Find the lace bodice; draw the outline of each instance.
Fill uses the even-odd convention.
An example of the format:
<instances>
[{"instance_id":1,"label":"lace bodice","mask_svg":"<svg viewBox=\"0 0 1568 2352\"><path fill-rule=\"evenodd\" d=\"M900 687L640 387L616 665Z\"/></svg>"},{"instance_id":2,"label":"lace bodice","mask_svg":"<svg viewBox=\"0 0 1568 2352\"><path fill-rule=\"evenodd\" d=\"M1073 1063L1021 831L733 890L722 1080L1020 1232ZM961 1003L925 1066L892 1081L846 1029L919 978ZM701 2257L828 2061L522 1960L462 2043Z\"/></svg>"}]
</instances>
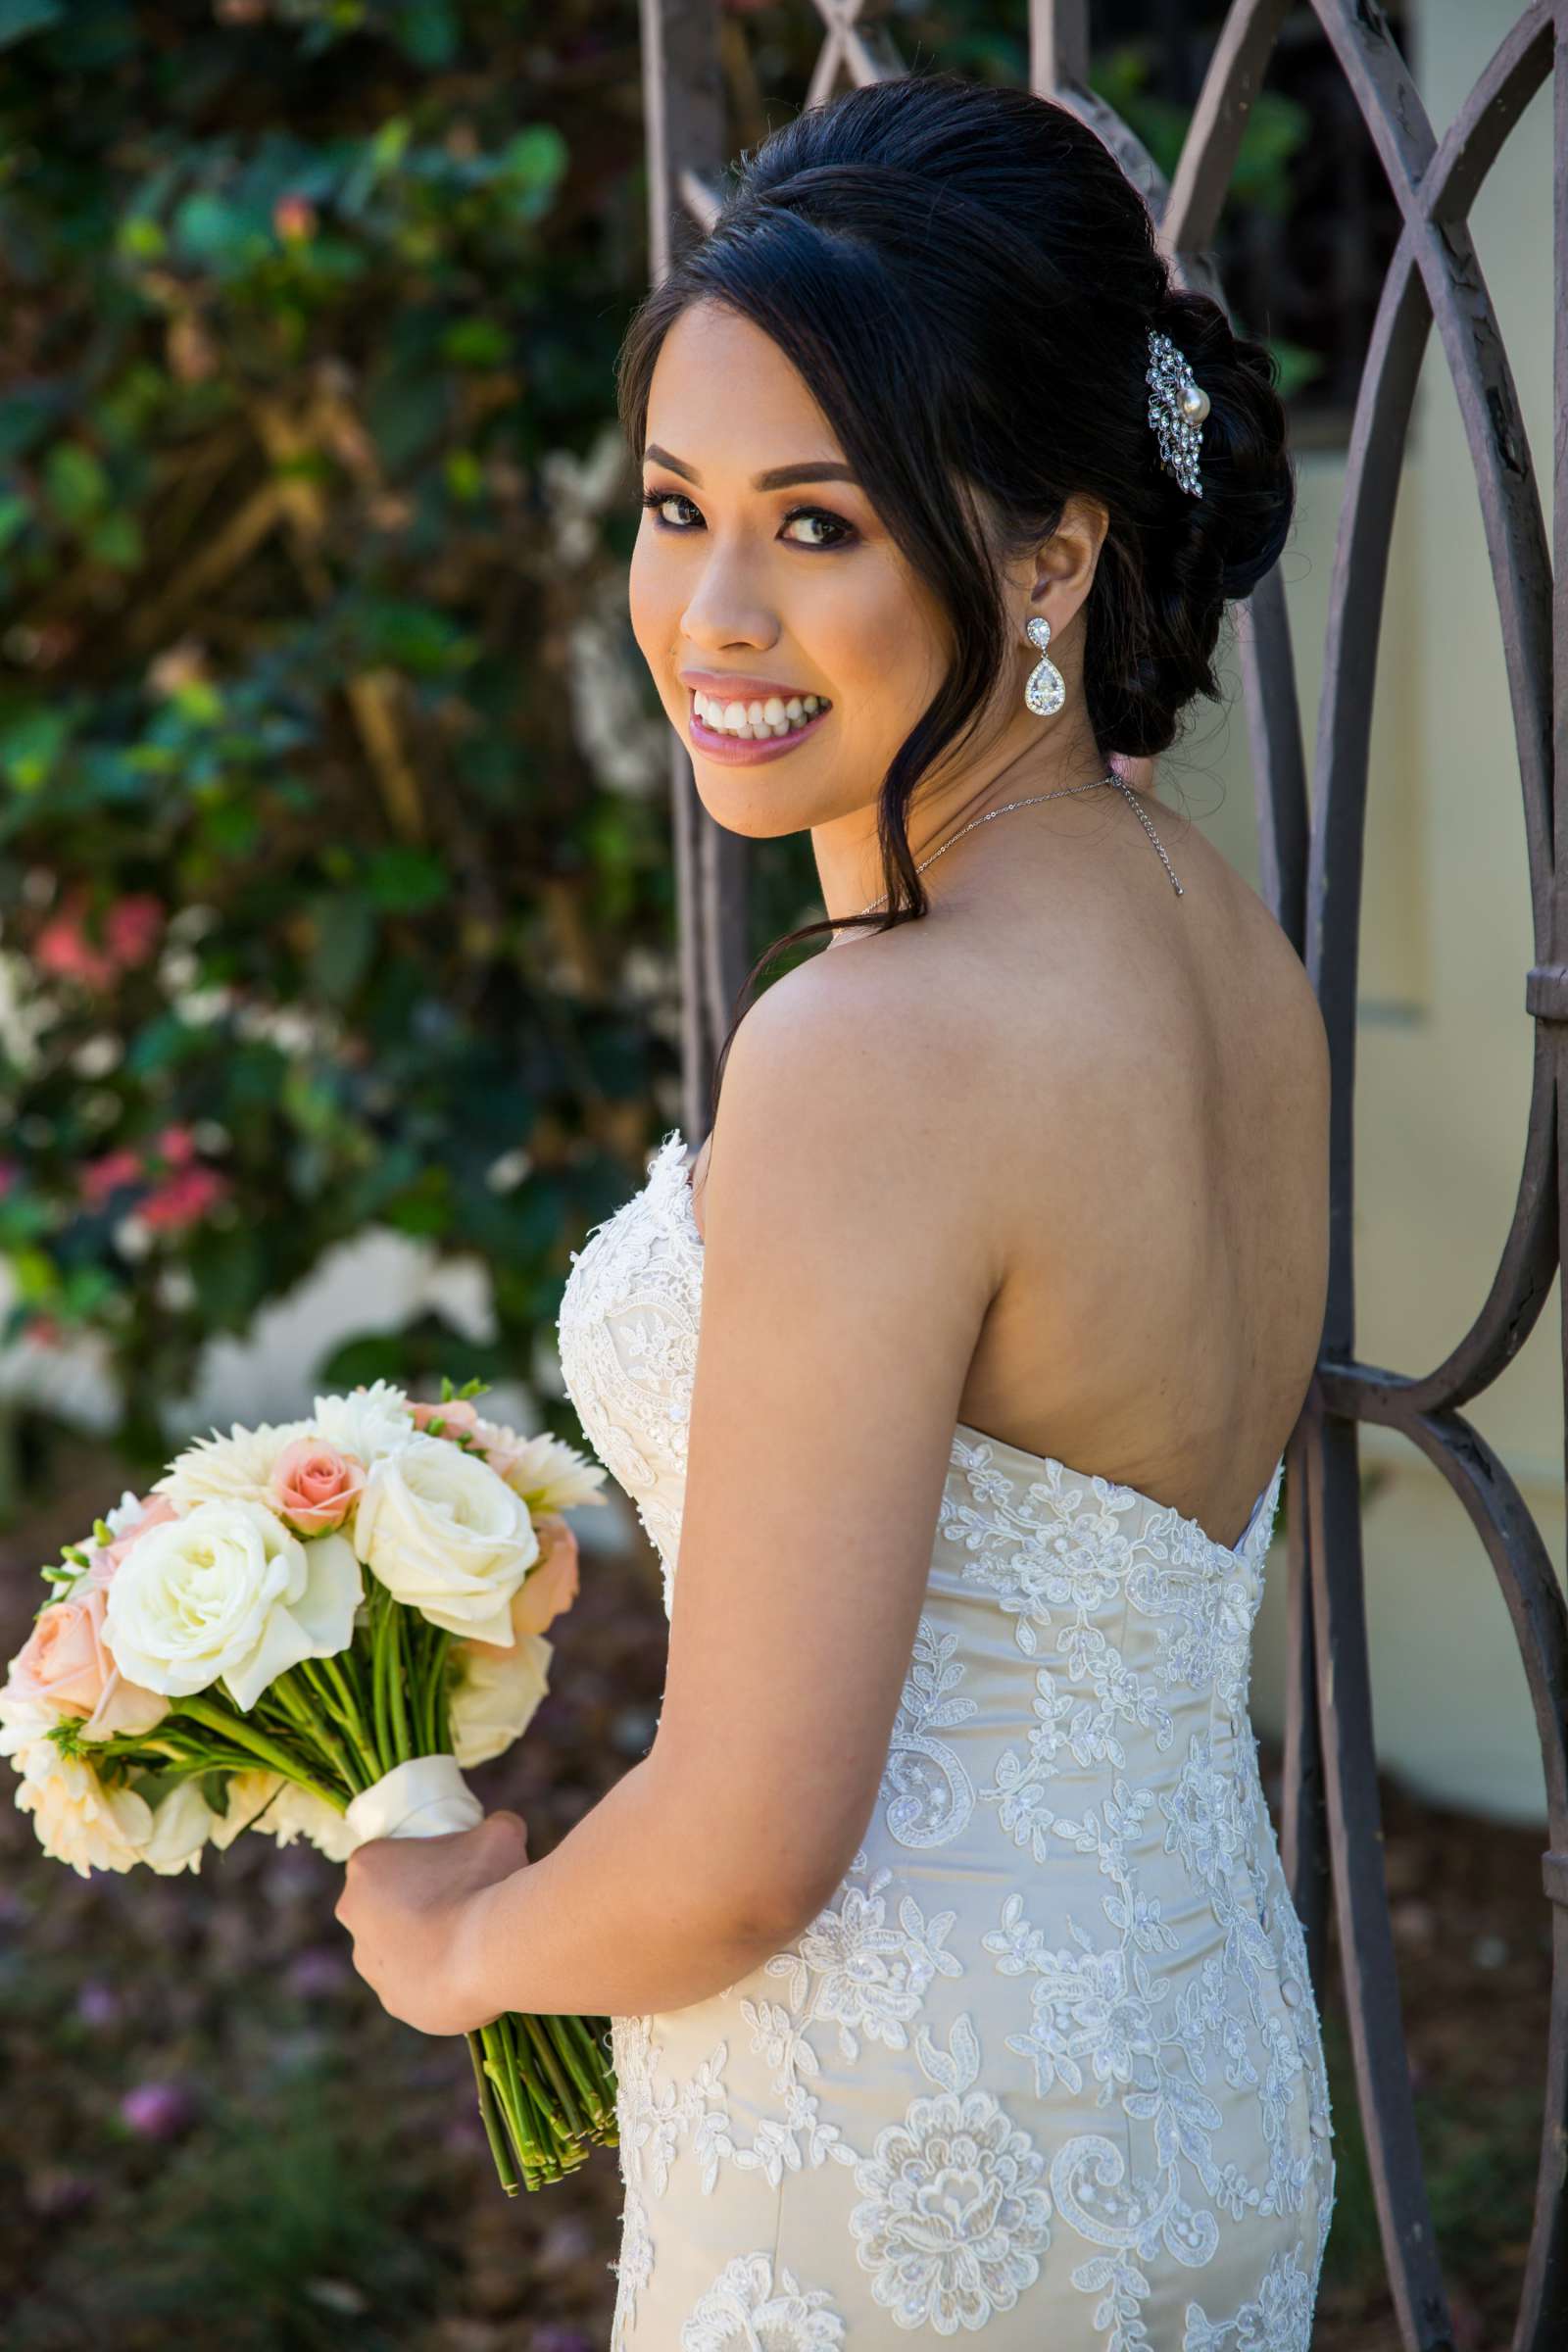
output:
<instances>
[{"instance_id":1,"label":"lace bodice","mask_svg":"<svg viewBox=\"0 0 1568 2352\"><path fill-rule=\"evenodd\" d=\"M879 2352L902 2333L986 2330L1004 2352L1306 2352L1334 2193L1327 2080L1305 1948L1262 1793L1248 1708L1251 1637L1285 1463L1277 1463L1234 1550L1149 1494L956 1425L924 1598L871 1821L842 1885L796 1942L708 2001L612 2023L625 2202L612 2352ZM558 1321L562 1370L586 1435L636 1508L662 1565L665 1613L674 1601L701 1305L703 1250L678 1128L653 1153L645 1184L574 1252Z\"/></svg>"},{"instance_id":2,"label":"lace bodice","mask_svg":"<svg viewBox=\"0 0 1568 2352\"><path fill-rule=\"evenodd\" d=\"M559 1356L567 1390L594 1448L631 1499L662 1563L667 1616L677 1563L701 1307L703 1247L688 1182L684 1140L679 1129L670 1130L651 1159L645 1186L591 1232L581 1251L574 1251L558 1317ZM1261 1594L1259 1563L1270 1539L1284 1465L1282 1454L1234 1550L1215 1543L1197 1522L1136 1490L1029 1452L959 1421L956 1426L940 1524L946 1534L982 1555L999 1541L1014 1550L1028 1538L1065 1544L1088 1500L1098 1529L1128 1558L1140 1547L1192 1577L1209 1572L1248 1594L1241 1688L1230 1694L1244 1707L1251 1618ZM999 1486L982 1468L992 1458L1035 1472L1022 1503L998 1509Z\"/></svg>"}]
</instances>

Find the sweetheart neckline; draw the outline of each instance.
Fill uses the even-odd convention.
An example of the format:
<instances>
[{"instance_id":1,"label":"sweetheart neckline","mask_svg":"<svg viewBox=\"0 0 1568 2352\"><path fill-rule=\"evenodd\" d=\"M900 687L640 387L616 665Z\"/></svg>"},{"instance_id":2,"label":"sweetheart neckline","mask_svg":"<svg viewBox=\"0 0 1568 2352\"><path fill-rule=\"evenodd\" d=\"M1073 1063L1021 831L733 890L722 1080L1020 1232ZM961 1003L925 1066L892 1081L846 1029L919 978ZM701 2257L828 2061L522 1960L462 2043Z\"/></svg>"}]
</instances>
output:
<instances>
[{"instance_id":1,"label":"sweetheart neckline","mask_svg":"<svg viewBox=\"0 0 1568 2352\"><path fill-rule=\"evenodd\" d=\"M1233 1563L1250 1567L1250 1547L1284 1470L1286 1456L1283 1451L1256 1498L1243 1534L1234 1547L1218 1542L1195 1519L1136 1488L1069 1465L1057 1457L1035 1452L960 1420L954 1431L1037 1467L1055 1471L1088 1487L1096 1477L1112 1499L1129 1495L1195 1535L1208 1550ZM691 1171L680 1158L670 1159L683 1204L685 1227L701 1258L706 1246L696 1218ZM653 1181L670 1144L678 1140L684 1152L686 1139L678 1127L671 1129L650 1163L648 1183Z\"/></svg>"}]
</instances>

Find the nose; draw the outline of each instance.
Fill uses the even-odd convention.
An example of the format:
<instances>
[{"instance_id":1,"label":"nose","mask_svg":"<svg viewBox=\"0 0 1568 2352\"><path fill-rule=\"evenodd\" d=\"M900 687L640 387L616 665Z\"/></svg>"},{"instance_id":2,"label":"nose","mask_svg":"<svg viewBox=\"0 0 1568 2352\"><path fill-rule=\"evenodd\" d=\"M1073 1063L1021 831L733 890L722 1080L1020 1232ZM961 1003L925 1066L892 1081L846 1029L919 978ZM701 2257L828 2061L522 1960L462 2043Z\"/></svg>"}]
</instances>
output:
<instances>
[{"instance_id":1,"label":"nose","mask_svg":"<svg viewBox=\"0 0 1568 2352\"><path fill-rule=\"evenodd\" d=\"M747 585L744 566L735 559L715 552L702 567L680 618L684 640L699 654L720 653L740 648L762 652L778 641L778 614Z\"/></svg>"}]
</instances>

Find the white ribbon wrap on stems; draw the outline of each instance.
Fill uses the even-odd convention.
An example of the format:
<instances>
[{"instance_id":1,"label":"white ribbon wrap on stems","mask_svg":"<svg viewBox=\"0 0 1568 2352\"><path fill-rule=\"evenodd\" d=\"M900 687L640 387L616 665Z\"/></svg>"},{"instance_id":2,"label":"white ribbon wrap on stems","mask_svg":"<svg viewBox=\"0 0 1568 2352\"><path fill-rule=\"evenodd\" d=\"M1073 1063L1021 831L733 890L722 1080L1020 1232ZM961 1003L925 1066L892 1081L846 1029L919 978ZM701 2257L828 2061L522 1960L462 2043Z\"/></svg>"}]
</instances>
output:
<instances>
[{"instance_id":1,"label":"white ribbon wrap on stems","mask_svg":"<svg viewBox=\"0 0 1568 2352\"><path fill-rule=\"evenodd\" d=\"M345 1820L358 1844L379 1838L418 1838L462 1832L481 1823L485 1809L466 1782L455 1758L450 1753L416 1757L398 1765L361 1792L346 1807Z\"/></svg>"}]
</instances>

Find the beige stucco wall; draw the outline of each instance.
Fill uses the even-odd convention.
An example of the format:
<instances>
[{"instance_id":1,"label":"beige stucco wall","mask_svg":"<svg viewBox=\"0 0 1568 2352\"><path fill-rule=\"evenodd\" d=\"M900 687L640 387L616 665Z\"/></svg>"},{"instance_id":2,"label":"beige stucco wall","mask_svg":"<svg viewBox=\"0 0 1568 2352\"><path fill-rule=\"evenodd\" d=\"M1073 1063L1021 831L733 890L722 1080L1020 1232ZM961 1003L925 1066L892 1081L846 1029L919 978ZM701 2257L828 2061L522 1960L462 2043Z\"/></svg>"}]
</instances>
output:
<instances>
[{"instance_id":1,"label":"beige stucco wall","mask_svg":"<svg viewBox=\"0 0 1568 2352\"><path fill-rule=\"evenodd\" d=\"M1396 519L1372 739L1355 1094L1357 1354L1407 1374L1439 1363L1466 1331L1491 1285L1518 1184L1533 1045L1523 990L1533 952L1520 790L1496 611L1470 458L1437 331L1428 341ZM1407 1442L1371 1428L1363 1433L1367 1606L1379 1750L1386 1764L1425 1793L1505 1818L1544 1819L1539 1749L1521 1666L1494 1576L1459 1501ZM1500 319L1549 516L1551 456L1550 86L1525 115L1472 213L1479 257ZM1564 1557L1563 1390L1558 1294L1554 1291L1524 1351L1467 1412L1519 1484L1561 1574ZM1309 748L1315 736L1323 640L1345 467L1338 454L1302 453L1298 524L1283 563ZM1517 12L1512 0L1427 0L1416 29L1415 79L1440 135ZM1255 875L1255 832L1244 710L1239 700L1180 769L1187 805L1246 870ZM1259 1729L1278 1729L1283 1711L1284 1541L1275 1544L1258 1633L1252 1702Z\"/></svg>"}]
</instances>

